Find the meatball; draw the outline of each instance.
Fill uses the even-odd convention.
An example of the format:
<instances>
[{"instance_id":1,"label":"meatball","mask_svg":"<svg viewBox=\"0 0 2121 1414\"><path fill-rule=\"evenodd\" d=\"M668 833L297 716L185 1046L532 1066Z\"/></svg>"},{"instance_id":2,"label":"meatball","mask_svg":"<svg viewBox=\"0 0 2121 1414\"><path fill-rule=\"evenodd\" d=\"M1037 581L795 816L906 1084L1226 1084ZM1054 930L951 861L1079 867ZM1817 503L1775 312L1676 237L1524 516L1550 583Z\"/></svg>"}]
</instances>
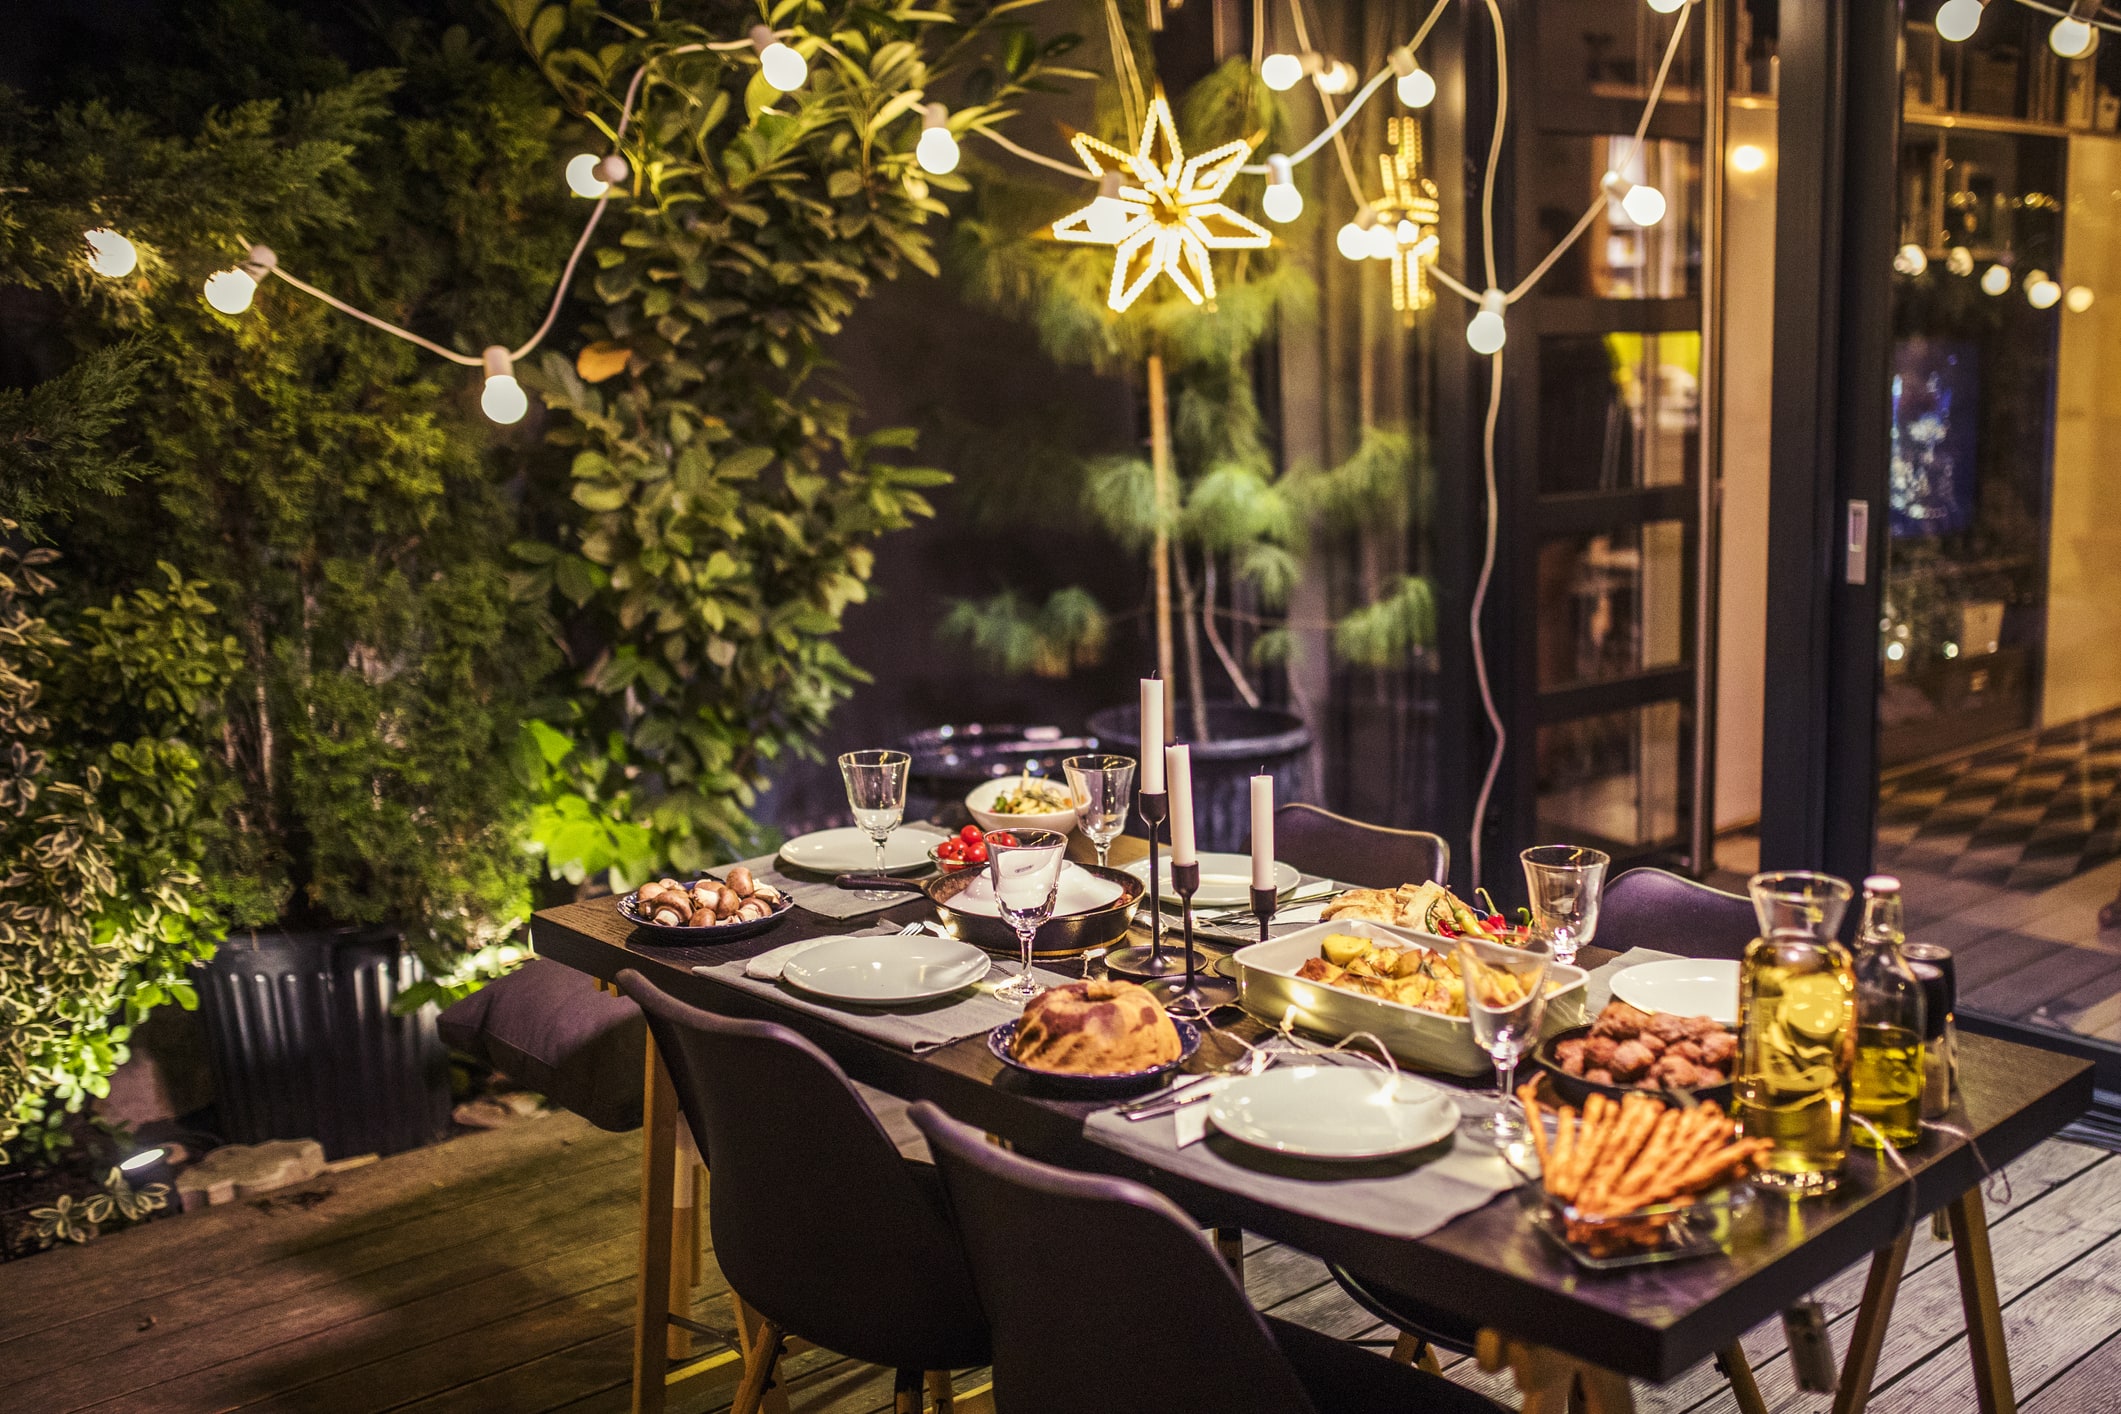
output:
<instances>
[{"instance_id":1,"label":"meatball","mask_svg":"<svg viewBox=\"0 0 2121 1414\"><path fill-rule=\"evenodd\" d=\"M1673 1043L1686 1039L1689 1035L1687 1019L1673 1014L1659 1012L1649 1017L1643 1029L1668 1046Z\"/></svg>"},{"instance_id":2,"label":"meatball","mask_svg":"<svg viewBox=\"0 0 2121 1414\"><path fill-rule=\"evenodd\" d=\"M1722 1023L1704 1015L1686 1018L1686 1034L1689 1039L1700 1040L1713 1033L1727 1031Z\"/></svg>"},{"instance_id":3,"label":"meatball","mask_svg":"<svg viewBox=\"0 0 2121 1414\"><path fill-rule=\"evenodd\" d=\"M1676 1056L1668 1055L1657 1063L1651 1075L1656 1082L1669 1088L1686 1089L1701 1089L1717 1083L1712 1073L1703 1071L1691 1062Z\"/></svg>"},{"instance_id":4,"label":"meatball","mask_svg":"<svg viewBox=\"0 0 2121 1414\"><path fill-rule=\"evenodd\" d=\"M1613 1054L1620 1043L1610 1037L1594 1035L1586 1041L1584 1052L1587 1066L1605 1069L1611 1069Z\"/></svg>"},{"instance_id":5,"label":"meatball","mask_svg":"<svg viewBox=\"0 0 2121 1414\"><path fill-rule=\"evenodd\" d=\"M1738 1050L1737 1036L1726 1030L1719 1030L1703 1036L1699 1042L1701 1064L1727 1070L1735 1058Z\"/></svg>"},{"instance_id":6,"label":"meatball","mask_svg":"<svg viewBox=\"0 0 2121 1414\"><path fill-rule=\"evenodd\" d=\"M1664 1053L1664 1057L1677 1057L1698 1065L1703 1059L1700 1043L1693 1040L1684 1040L1668 1046Z\"/></svg>"},{"instance_id":7,"label":"meatball","mask_svg":"<svg viewBox=\"0 0 2121 1414\"><path fill-rule=\"evenodd\" d=\"M1648 1071L1656 1059L1648 1048L1638 1040L1622 1042L1614 1051L1610 1068L1613 1074L1624 1082L1632 1082Z\"/></svg>"},{"instance_id":8,"label":"meatball","mask_svg":"<svg viewBox=\"0 0 2121 1414\"><path fill-rule=\"evenodd\" d=\"M1556 1045L1554 1052L1557 1061L1566 1073L1575 1076L1582 1076L1584 1069L1584 1054L1587 1042L1584 1038L1571 1038Z\"/></svg>"},{"instance_id":9,"label":"meatball","mask_svg":"<svg viewBox=\"0 0 2121 1414\"><path fill-rule=\"evenodd\" d=\"M1667 1049L1666 1041L1650 1030L1645 1029L1633 1039L1649 1050L1653 1057L1661 1057Z\"/></svg>"},{"instance_id":10,"label":"meatball","mask_svg":"<svg viewBox=\"0 0 2121 1414\"><path fill-rule=\"evenodd\" d=\"M1636 1036L1648 1015L1625 1003L1616 1001L1608 1004L1594 1021L1592 1031L1593 1036L1610 1037L1616 1040L1627 1040Z\"/></svg>"},{"instance_id":11,"label":"meatball","mask_svg":"<svg viewBox=\"0 0 2121 1414\"><path fill-rule=\"evenodd\" d=\"M1584 1074L1583 1078L1591 1083L1610 1086L1616 1083L1614 1078L1610 1071L1603 1069L1587 1069Z\"/></svg>"}]
</instances>

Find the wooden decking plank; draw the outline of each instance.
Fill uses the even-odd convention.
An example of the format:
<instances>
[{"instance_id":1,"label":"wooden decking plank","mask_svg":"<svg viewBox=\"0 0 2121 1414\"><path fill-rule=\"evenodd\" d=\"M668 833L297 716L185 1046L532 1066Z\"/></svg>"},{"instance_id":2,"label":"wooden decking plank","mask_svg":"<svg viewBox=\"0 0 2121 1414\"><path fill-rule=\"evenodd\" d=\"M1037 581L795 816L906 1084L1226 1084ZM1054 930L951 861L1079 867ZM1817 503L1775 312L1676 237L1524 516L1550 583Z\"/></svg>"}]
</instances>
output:
<instances>
[{"instance_id":1,"label":"wooden decking plank","mask_svg":"<svg viewBox=\"0 0 2121 1414\"><path fill-rule=\"evenodd\" d=\"M1258 1309L1267 1310L1302 1293L1331 1282L1324 1263L1308 1254L1284 1245L1273 1244L1247 1253L1244 1268L1244 1283L1247 1296Z\"/></svg>"},{"instance_id":2,"label":"wooden decking plank","mask_svg":"<svg viewBox=\"0 0 2121 1414\"><path fill-rule=\"evenodd\" d=\"M2109 1338L2030 1397L2021 1399L2022 1414L2082 1414L2086 1411L2121 1409L2121 1333Z\"/></svg>"}]
</instances>

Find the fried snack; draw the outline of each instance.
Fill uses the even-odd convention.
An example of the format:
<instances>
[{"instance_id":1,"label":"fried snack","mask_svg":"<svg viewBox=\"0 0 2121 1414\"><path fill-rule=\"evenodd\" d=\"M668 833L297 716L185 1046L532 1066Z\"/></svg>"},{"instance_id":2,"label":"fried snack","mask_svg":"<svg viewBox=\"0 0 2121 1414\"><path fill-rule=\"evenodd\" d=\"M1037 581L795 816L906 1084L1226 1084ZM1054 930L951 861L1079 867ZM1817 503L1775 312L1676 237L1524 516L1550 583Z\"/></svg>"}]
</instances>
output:
<instances>
[{"instance_id":1,"label":"fried snack","mask_svg":"<svg viewBox=\"0 0 2121 1414\"><path fill-rule=\"evenodd\" d=\"M1544 1190L1563 1205L1560 1216L1566 1238L1572 1243L1602 1258L1665 1245L1681 1211L1713 1188L1743 1178L1761 1160L1772 1141L1738 1138L1734 1122L1717 1106L1675 1107L1648 1093L1636 1093L1617 1103L1598 1093L1589 1098L1580 1117L1566 1105L1556 1112L1555 1133L1549 1140L1535 1082L1517 1091L1532 1125L1533 1143L1541 1158Z\"/></svg>"},{"instance_id":2,"label":"fried snack","mask_svg":"<svg viewBox=\"0 0 2121 1414\"><path fill-rule=\"evenodd\" d=\"M1599 1012L1585 1037L1560 1042L1555 1049L1554 1060L1566 1073L1597 1083L1655 1091L1699 1091L1727 1085L1738 1054L1737 1038L1729 1029L1707 1017L1684 1017L1668 1013L1647 1013L1616 1000Z\"/></svg>"}]
</instances>

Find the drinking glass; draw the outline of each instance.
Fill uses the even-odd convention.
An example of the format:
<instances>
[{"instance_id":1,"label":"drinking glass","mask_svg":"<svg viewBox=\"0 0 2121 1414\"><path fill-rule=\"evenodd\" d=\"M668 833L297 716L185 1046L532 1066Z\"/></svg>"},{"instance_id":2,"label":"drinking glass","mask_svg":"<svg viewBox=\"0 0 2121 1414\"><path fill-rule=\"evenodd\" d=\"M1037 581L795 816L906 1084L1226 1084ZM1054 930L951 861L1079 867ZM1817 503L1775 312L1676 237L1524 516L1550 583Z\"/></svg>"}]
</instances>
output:
<instances>
[{"instance_id":1,"label":"drinking glass","mask_svg":"<svg viewBox=\"0 0 2121 1414\"><path fill-rule=\"evenodd\" d=\"M902 822L911 757L907 753L893 750L864 750L848 752L837 758L855 824L869 836L876 846L876 870L885 872L887 839Z\"/></svg>"},{"instance_id":2,"label":"drinking glass","mask_svg":"<svg viewBox=\"0 0 2121 1414\"><path fill-rule=\"evenodd\" d=\"M1594 941L1604 881L1611 857L1599 850L1567 845L1543 845L1523 850L1521 857L1529 892L1533 935L1549 943L1554 961L1572 964L1579 948Z\"/></svg>"},{"instance_id":3,"label":"drinking glass","mask_svg":"<svg viewBox=\"0 0 2121 1414\"><path fill-rule=\"evenodd\" d=\"M1081 832L1093 842L1099 867L1105 867L1110 844L1123 831L1131 804L1131 791L1137 763L1132 758L1113 755L1081 755L1067 758L1062 762Z\"/></svg>"},{"instance_id":4,"label":"drinking glass","mask_svg":"<svg viewBox=\"0 0 2121 1414\"><path fill-rule=\"evenodd\" d=\"M1017 932L1021 951L1020 973L996 989L994 996L1006 1001L1025 1002L1045 990L1031 978L1034 938L1039 927L1052 915L1066 850L1067 836L1054 831L1031 829L988 832L984 837L999 916Z\"/></svg>"},{"instance_id":5,"label":"drinking glass","mask_svg":"<svg viewBox=\"0 0 2121 1414\"><path fill-rule=\"evenodd\" d=\"M1522 1142L1527 1134L1514 1106L1513 1083L1515 1068L1523 1053L1537 1041L1546 1005L1546 983L1552 956L1544 942L1536 940L1522 948L1468 938L1460 941L1457 956L1464 984L1467 1010L1476 1042L1490 1055L1497 1075L1498 1105L1492 1117L1470 1121L1471 1132L1501 1148Z\"/></svg>"}]
</instances>

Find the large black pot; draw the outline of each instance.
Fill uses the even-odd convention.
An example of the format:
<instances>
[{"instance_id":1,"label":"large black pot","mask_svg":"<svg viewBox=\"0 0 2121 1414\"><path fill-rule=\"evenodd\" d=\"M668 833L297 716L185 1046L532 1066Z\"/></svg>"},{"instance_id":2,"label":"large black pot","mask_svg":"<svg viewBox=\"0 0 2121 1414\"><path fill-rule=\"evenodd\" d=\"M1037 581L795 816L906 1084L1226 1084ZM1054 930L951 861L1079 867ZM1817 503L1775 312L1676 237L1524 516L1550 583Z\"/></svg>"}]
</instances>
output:
<instances>
[{"instance_id":1,"label":"large black pot","mask_svg":"<svg viewBox=\"0 0 2121 1414\"><path fill-rule=\"evenodd\" d=\"M1190 743L1195 802L1197 846L1204 851L1243 851L1250 838L1250 777L1263 770L1274 777L1276 804L1316 800L1316 784L1311 778L1309 748L1313 737L1301 718L1285 711L1226 703L1212 704L1207 708L1210 741L1191 742L1191 709L1182 702L1176 709L1177 741ZM1087 723L1106 751L1139 756L1139 706L1131 704L1099 710ZM1140 820L1130 817L1129 832L1143 833Z\"/></svg>"},{"instance_id":2,"label":"large black pot","mask_svg":"<svg viewBox=\"0 0 2121 1414\"><path fill-rule=\"evenodd\" d=\"M966 793L989 778L1026 771L1058 780L1063 776L1061 761L1069 756L1096 752L1101 748L1095 736L1067 735L1059 727L975 723L947 725L908 734L898 745L911 756L907 819L931 818L955 826L971 819L961 804Z\"/></svg>"},{"instance_id":3,"label":"large black pot","mask_svg":"<svg viewBox=\"0 0 2121 1414\"><path fill-rule=\"evenodd\" d=\"M430 1143L446 1134L450 1120L447 1050L438 1036L433 1005L406 1016L392 1015L392 1001L421 977L421 969L392 930L343 929L311 932L263 932L231 936L208 965L195 971L211 1049L221 1136L250 1144L276 1138L316 1138L331 1159L373 1152L388 1154Z\"/></svg>"}]
</instances>

